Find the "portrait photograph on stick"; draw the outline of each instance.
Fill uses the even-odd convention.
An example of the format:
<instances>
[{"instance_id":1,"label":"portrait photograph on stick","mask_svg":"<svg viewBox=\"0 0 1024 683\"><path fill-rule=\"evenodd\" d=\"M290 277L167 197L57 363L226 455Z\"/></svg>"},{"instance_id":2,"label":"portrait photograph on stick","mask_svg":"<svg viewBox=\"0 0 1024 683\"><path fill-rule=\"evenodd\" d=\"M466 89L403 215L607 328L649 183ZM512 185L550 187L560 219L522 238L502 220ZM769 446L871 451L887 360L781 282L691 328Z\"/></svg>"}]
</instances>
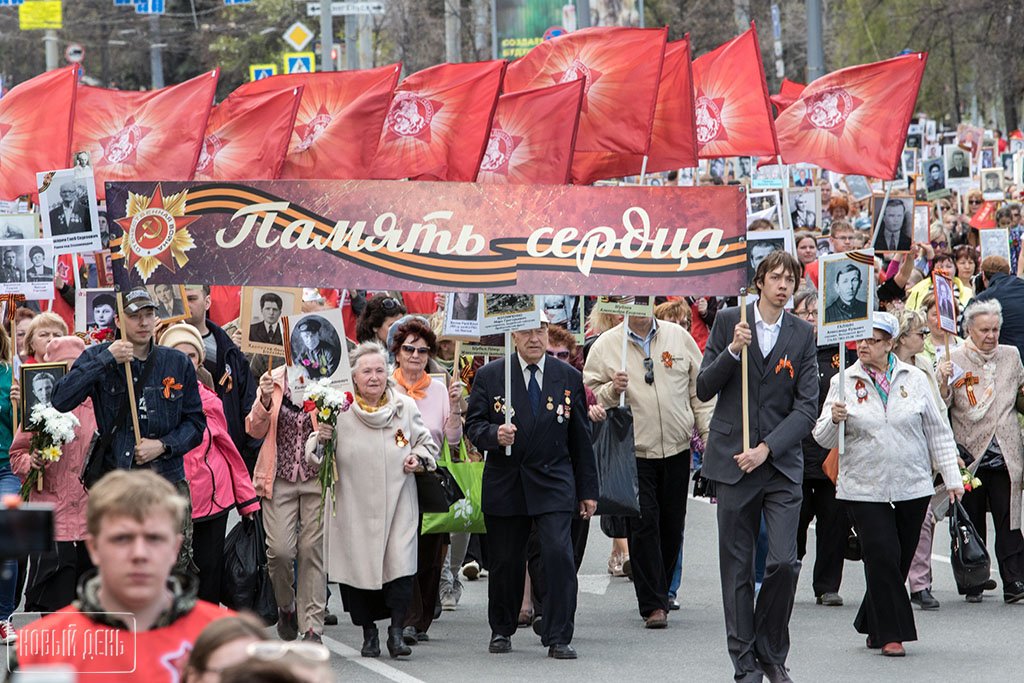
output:
<instances>
[{"instance_id":1,"label":"portrait photograph on stick","mask_svg":"<svg viewBox=\"0 0 1024 683\"><path fill-rule=\"evenodd\" d=\"M45 300L52 299L54 295L54 272L55 258L52 239L28 239L26 240L0 240L0 294L9 294L22 295L31 300Z\"/></svg>"},{"instance_id":2,"label":"portrait photograph on stick","mask_svg":"<svg viewBox=\"0 0 1024 683\"><path fill-rule=\"evenodd\" d=\"M946 187L945 182L945 172L944 159L940 157L923 160L922 167L924 178L925 188L929 199L934 199L949 195L949 191Z\"/></svg>"},{"instance_id":3,"label":"portrait photograph on stick","mask_svg":"<svg viewBox=\"0 0 1024 683\"><path fill-rule=\"evenodd\" d=\"M821 221L821 210L820 189L816 187L809 188L788 188L785 192L787 207L786 211L787 221L786 227L794 231L801 230L808 230L815 231L820 229Z\"/></svg>"},{"instance_id":4,"label":"portrait photograph on stick","mask_svg":"<svg viewBox=\"0 0 1024 683\"><path fill-rule=\"evenodd\" d=\"M781 250L794 253L793 232L789 230L774 230L770 231L752 231L747 234L747 272L748 282L752 282L758 266L772 252Z\"/></svg>"},{"instance_id":5,"label":"portrait photograph on stick","mask_svg":"<svg viewBox=\"0 0 1024 683\"><path fill-rule=\"evenodd\" d=\"M956 145L946 145L944 148L944 154L946 177L946 186L950 187L954 185L961 187L969 186L971 183L971 157L965 150Z\"/></svg>"},{"instance_id":6,"label":"portrait photograph on stick","mask_svg":"<svg viewBox=\"0 0 1024 683\"><path fill-rule=\"evenodd\" d=\"M38 238L41 236L38 228L38 223L36 215L31 213L25 213L21 214L0 214L0 240L16 240Z\"/></svg>"},{"instance_id":7,"label":"portrait photograph on stick","mask_svg":"<svg viewBox=\"0 0 1024 683\"><path fill-rule=\"evenodd\" d=\"M113 340L116 330L115 316L117 311L117 304L115 296L115 290L111 288L101 288L97 289L82 289L76 290L75 303L75 329L79 336L83 338L87 346Z\"/></svg>"},{"instance_id":8,"label":"portrait photograph on stick","mask_svg":"<svg viewBox=\"0 0 1024 683\"><path fill-rule=\"evenodd\" d=\"M58 381L64 377L67 372L67 363L45 363L21 364L20 371L21 401L20 408L22 430L28 431L31 421L32 410L38 405L50 406L54 390Z\"/></svg>"},{"instance_id":9,"label":"portrait photograph on stick","mask_svg":"<svg viewBox=\"0 0 1024 683\"><path fill-rule=\"evenodd\" d=\"M860 339L871 334L871 312L874 307L874 254L870 249L819 256L819 271L822 275L820 281L822 295L818 297L818 344L823 345Z\"/></svg>"},{"instance_id":10,"label":"portrait photograph on stick","mask_svg":"<svg viewBox=\"0 0 1024 683\"><path fill-rule=\"evenodd\" d=\"M184 285L158 284L154 285L147 285L146 288L153 300L157 304L156 315L162 323L172 323L182 321L188 316L187 297Z\"/></svg>"},{"instance_id":11,"label":"portrait photograph on stick","mask_svg":"<svg viewBox=\"0 0 1024 683\"><path fill-rule=\"evenodd\" d=\"M480 336L480 325L479 321L480 309L480 294L471 292L455 292L445 294L444 315L442 328L444 336L464 341L478 340Z\"/></svg>"},{"instance_id":12,"label":"portrait photograph on stick","mask_svg":"<svg viewBox=\"0 0 1024 683\"><path fill-rule=\"evenodd\" d=\"M1003 172L1002 168L993 168L980 171L980 180L983 199L987 201L1001 201L1005 199L1005 194L1002 180Z\"/></svg>"},{"instance_id":13,"label":"portrait photograph on stick","mask_svg":"<svg viewBox=\"0 0 1024 683\"><path fill-rule=\"evenodd\" d=\"M92 253L102 249L96 190L92 169L87 167L37 173L43 237L54 239L55 253Z\"/></svg>"},{"instance_id":14,"label":"portrait photograph on stick","mask_svg":"<svg viewBox=\"0 0 1024 683\"><path fill-rule=\"evenodd\" d=\"M1010 258L1009 230L1005 228L991 228L979 230L979 243L981 254L981 259L983 260L991 256L999 256L1005 258L1009 264Z\"/></svg>"},{"instance_id":15,"label":"portrait photograph on stick","mask_svg":"<svg viewBox=\"0 0 1024 683\"><path fill-rule=\"evenodd\" d=\"M287 374L294 400L299 400L304 393L304 386L326 378L334 388L351 390L351 375L341 310L334 308L284 317L285 361L288 367Z\"/></svg>"},{"instance_id":16,"label":"portrait photograph on stick","mask_svg":"<svg viewBox=\"0 0 1024 683\"><path fill-rule=\"evenodd\" d=\"M915 202L914 207L914 211L913 242L923 244L929 242L930 227L931 223L930 218L931 205L926 202Z\"/></svg>"},{"instance_id":17,"label":"portrait photograph on stick","mask_svg":"<svg viewBox=\"0 0 1024 683\"><path fill-rule=\"evenodd\" d=\"M540 327L540 310L537 296L522 294L484 294L481 301L482 313L480 320L480 335Z\"/></svg>"},{"instance_id":18,"label":"portrait photograph on stick","mask_svg":"<svg viewBox=\"0 0 1024 683\"><path fill-rule=\"evenodd\" d=\"M298 288L278 288L242 287L240 309L243 313L243 324L239 326L242 336L241 350L250 353L280 357L285 357L283 316L301 313L302 290Z\"/></svg>"},{"instance_id":19,"label":"portrait photograph on stick","mask_svg":"<svg viewBox=\"0 0 1024 683\"><path fill-rule=\"evenodd\" d=\"M938 271L932 273L934 297L939 319L939 326L945 331L954 335L957 335L957 307L952 278Z\"/></svg>"},{"instance_id":20,"label":"portrait photograph on stick","mask_svg":"<svg viewBox=\"0 0 1024 683\"><path fill-rule=\"evenodd\" d=\"M781 229L783 225L780 195L779 191L768 191L764 192L752 192L747 194L747 222L748 228L753 221L760 219L766 220L771 223L774 229Z\"/></svg>"},{"instance_id":21,"label":"portrait photograph on stick","mask_svg":"<svg viewBox=\"0 0 1024 683\"><path fill-rule=\"evenodd\" d=\"M887 200L884 196L874 196L872 200L872 227L877 226L870 243L876 252L889 253L904 253L910 251L913 241L913 211L914 199L910 196L889 196Z\"/></svg>"}]
</instances>

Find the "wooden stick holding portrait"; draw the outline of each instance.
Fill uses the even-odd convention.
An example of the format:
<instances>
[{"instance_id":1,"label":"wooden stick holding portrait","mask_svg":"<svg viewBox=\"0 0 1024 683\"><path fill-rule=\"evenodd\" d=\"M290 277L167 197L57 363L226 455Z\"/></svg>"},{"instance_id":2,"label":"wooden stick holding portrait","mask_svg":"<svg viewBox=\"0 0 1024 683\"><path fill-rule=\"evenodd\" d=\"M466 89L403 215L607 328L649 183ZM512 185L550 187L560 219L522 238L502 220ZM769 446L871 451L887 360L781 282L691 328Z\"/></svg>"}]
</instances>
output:
<instances>
[{"instance_id":1,"label":"wooden stick holding portrait","mask_svg":"<svg viewBox=\"0 0 1024 683\"><path fill-rule=\"evenodd\" d=\"M124 364L127 386L129 405L129 411L131 415L136 446L140 443L142 438L137 408L137 403L130 360ZM125 330L126 324L126 319L123 301L124 297L123 293L119 292L117 298L120 328L122 333L122 339L126 338Z\"/></svg>"},{"instance_id":2,"label":"wooden stick holding portrait","mask_svg":"<svg viewBox=\"0 0 1024 683\"><path fill-rule=\"evenodd\" d=\"M505 397L504 406L504 425L509 427L512 423L512 411L511 390L512 382L511 378L512 342L512 337L511 332L504 332L505 347L504 388ZM512 452L512 445L505 446L505 456L511 456Z\"/></svg>"},{"instance_id":3,"label":"wooden stick holding portrait","mask_svg":"<svg viewBox=\"0 0 1024 683\"><path fill-rule=\"evenodd\" d=\"M748 375L748 346L744 345L741 351L741 403L743 450L750 448L749 392ZM746 288L741 288L739 297L740 313L740 320L745 326L748 322L747 313Z\"/></svg>"}]
</instances>

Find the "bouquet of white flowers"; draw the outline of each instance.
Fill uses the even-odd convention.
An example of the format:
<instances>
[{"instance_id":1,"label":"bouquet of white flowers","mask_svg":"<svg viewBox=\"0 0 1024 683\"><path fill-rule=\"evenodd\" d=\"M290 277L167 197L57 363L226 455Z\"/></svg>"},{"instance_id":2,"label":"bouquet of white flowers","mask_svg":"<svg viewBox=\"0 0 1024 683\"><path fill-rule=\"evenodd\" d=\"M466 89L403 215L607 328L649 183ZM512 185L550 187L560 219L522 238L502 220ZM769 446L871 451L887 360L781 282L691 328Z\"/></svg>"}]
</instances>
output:
<instances>
[{"instance_id":1,"label":"bouquet of white flowers","mask_svg":"<svg viewBox=\"0 0 1024 683\"><path fill-rule=\"evenodd\" d=\"M307 412L315 413L319 422L334 426L340 413L348 411L354 400L351 392L339 390L331 386L328 379L322 379L306 388L303 409ZM333 516L335 499L334 486L338 476L335 456L334 439L323 444L324 455L318 474L318 480L321 486L321 519L325 500L330 496Z\"/></svg>"},{"instance_id":2,"label":"bouquet of white flowers","mask_svg":"<svg viewBox=\"0 0 1024 683\"><path fill-rule=\"evenodd\" d=\"M28 421L29 430L32 434L30 441L30 452L38 453L44 462L57 462L62 455L64 446L76 438L75 429L81 423L72 413L61 413L50 405L38 403L33 408ZM27 501L34 486L38 492L42 490L43 469L31 469L21 489L21 497Z\"/></svg>"}]
</instances>

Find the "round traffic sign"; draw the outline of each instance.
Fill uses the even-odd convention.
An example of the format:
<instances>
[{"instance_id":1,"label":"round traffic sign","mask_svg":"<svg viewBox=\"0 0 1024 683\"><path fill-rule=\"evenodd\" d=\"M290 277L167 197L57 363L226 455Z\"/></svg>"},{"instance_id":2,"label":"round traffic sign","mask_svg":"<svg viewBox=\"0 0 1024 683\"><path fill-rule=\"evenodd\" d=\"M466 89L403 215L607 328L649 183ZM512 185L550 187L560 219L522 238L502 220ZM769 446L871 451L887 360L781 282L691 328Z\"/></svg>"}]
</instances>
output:
<instances>
[{"instance_id":1,"label":"round traffic sign","mask_svg":"<svg viewBox=\"0 0 1024 683\"><path fill-rule=\"evenodd\" d=\"M67 45L65 52L65 57L68 62L73 63L79 63L84 60L85 50L81 44L71 43Z\"/></svg>"}]
</instances>

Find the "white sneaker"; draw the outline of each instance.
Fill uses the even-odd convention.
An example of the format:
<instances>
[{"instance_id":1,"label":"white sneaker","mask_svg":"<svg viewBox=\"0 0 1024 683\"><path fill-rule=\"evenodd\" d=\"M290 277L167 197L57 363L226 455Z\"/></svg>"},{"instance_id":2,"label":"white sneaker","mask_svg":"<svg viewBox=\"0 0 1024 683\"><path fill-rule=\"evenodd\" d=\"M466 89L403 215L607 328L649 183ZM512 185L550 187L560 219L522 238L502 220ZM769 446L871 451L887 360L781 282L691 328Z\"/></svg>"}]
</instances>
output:
<instances>
[{"instance_id":1,"label":"white sneaker","mask_svg":"<svg viewBox=\"0 0 1024 683\"><path fill-rule=\"evenodd\" d=\"M0 620L0 644L14 644L17 640L17 634L10 621L6 620Z\"/></svg>"},{"instance_id":2,"label":"white sneaker","mask_svg":"<svg viewBox=\"0 0 1024 683\"><path fill-rule=\"evenodd\" d=\"M478 579L481 572L479 564L475 561L471 561L462 567L462 573L468 581L474 581Z\"/></svg>"}]
</instances>

